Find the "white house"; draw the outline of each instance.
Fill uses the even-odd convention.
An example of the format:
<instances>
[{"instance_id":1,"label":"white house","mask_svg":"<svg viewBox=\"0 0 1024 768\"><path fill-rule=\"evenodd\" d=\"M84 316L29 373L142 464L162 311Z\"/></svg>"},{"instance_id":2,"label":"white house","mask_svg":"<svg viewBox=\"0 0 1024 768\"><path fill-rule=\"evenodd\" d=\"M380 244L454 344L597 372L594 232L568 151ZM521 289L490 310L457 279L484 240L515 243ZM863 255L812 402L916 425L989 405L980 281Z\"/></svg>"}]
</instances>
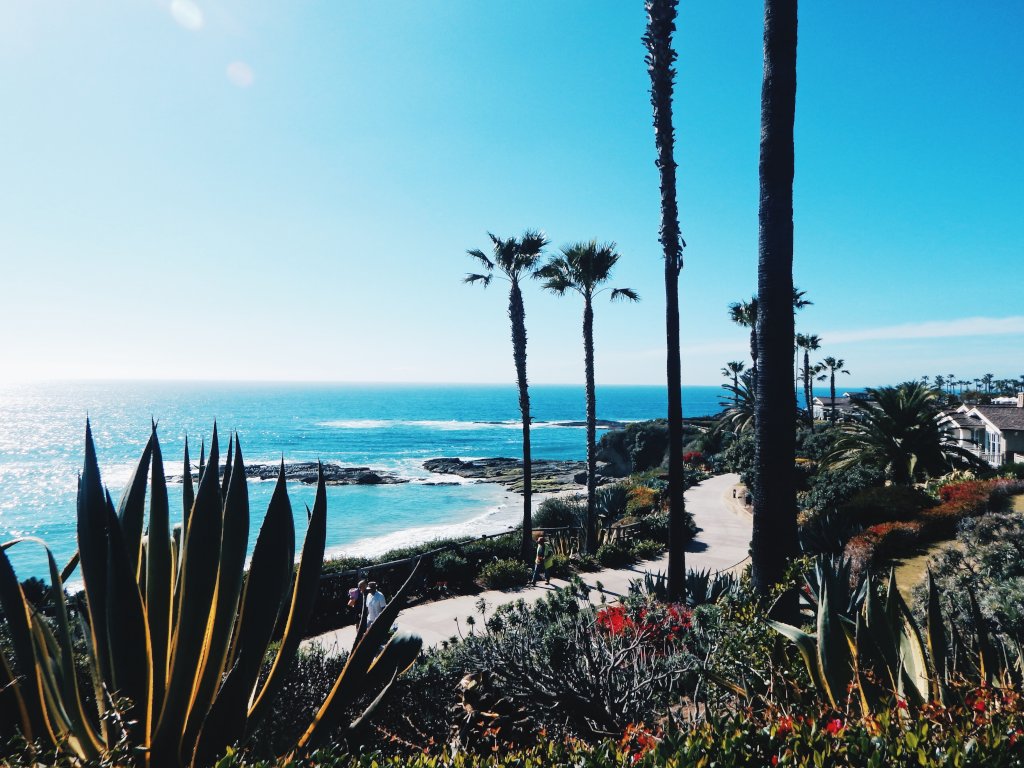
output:
<instances>
[{"instance_id":1,"label":"white house","mask_svg":"<svg viewBox=\"0 0 1024 768\"><path fill-rule=\"evenodd\" d=\"M1024 462L1024 393L1018 393L1014 404L961 405L954 411L945 412L939 416L940 428L961 447L968 449L993 466L1016 462Z\"/></svg>"},{"instance_id":2,"label":"white house","mask_svg":"<svg viewBox=\"0 0 1024 768\"><path fill-rule=\"evenodd\" d=\"M853 402L857 400L867 400L867 395L863 393L854 393L844 392L841 396L837 396L834 400L830 397L814 397L812 401L812 415L815 420L828 420L832 411L835 410L837 420L842 421L855 415Z\"/></svg>"}]
</instances>

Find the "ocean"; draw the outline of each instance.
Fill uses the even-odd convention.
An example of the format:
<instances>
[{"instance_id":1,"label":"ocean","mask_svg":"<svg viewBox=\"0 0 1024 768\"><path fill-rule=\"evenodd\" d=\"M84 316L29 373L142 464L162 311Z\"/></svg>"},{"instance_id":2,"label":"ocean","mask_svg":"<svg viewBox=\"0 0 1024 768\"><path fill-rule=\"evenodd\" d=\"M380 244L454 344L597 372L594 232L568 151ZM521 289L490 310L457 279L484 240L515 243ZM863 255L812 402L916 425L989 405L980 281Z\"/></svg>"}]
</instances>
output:
<instances>
[{"instance_id":1,"label":"ocean","mask_svg":"<svg viewBox=\"0 0 1024 768\"><path fill-rule=\"evenodd\" d=\"M156 421L167 473L180 475L186 434L193 464L216 419L223 452L230 432L238 433L246 464L320 460L387 471L409 479L408 484L328 487L328 552L377 555L389 548L443 536L475 535L505 530L521 517L521 498L497 485L429 474L421 466L426 459L445 456L465 459L522 455L516 387L499 385L283 384L148 382L74 382L0 386L0 542L27 535L44 539L61 566L76 550L75 494L83 460L85 420L90 417L103 480L116 503L148 439L151 419ZM545 459L585 459L585 428L555 425L585 419L584 389L580 386L531 386L533 458ZM624 422L663 417L667 406L664 386L606 386L597 389L598 418ZM684 416L693 417L717 413L723 390L716 386L683 387ZM20 544L7 551L20 579L47 576L45 553L38 545ZM250 479L251 547L275 483ZM288 483L299 543L305 528L305 506L313 504L314 486ZM181 485L170 486L172 522L181 520Z\"/></svg>"}]
</instances>

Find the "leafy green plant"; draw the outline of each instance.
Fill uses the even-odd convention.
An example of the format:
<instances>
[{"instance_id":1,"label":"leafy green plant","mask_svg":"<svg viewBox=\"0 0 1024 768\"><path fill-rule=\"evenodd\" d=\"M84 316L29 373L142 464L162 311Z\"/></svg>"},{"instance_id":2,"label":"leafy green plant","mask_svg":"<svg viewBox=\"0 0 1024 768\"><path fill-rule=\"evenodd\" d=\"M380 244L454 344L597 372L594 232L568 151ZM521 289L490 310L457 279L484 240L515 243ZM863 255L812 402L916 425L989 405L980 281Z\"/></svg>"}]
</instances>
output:
<instances>
[{"instance_id":1,"label":"leafy green plant","mask_svg":"<svg viewBox=\"0 0 1024 768\"><path fill-rule=\"evenodd\" d=\"M483 567L479 574L479 580L486 588L500 590L518 588L523 586L530 580L531 570L520 561L512 559L503 559L489 563Z\"/></svg>"},{"instance_id":2,"label":"leafy green plant","mask_svg":"<svg viewBox=\"0 0 1024 768\"><path fill-rule=\"evenodd\" d=\"M634 562L634 557L630 549L623 544L617 541L611 541L601 545L595 554L598 562L605 568L620 568Z\"/></svg>"},{"instance_id":3,"label":"leafy green plant","mask_svg":"<svg viewBox=\"0 0 1024 768\"><path fill-rule=\"evenodd\" d=\"M649 560L659 556L664 550L664 546L662 543L648 539L639 539L631 543L629 549L632 556L637 560Z\"/></svg>"},{"instance_id":4,"label":"leafy green plant","mask_svg":"<svg viewBox=\"0 0 1024 768\"><path fill-rule=\"evenodd\" d=\"M533 527L538 528L583 527L585 523L586 511L585 500L578 496L553 496L543 501L533 516Z\"/></svg>"},{"instance_id":5,"label":"leafy green plant","mask_svg":"<svg viewBox=\"0 0 1024 768\"><path fill-rule=\"evenodd\" d=\"M247 571L245 567L249 527L248 495L241 449L236 437L229 444L221 483L216 427L209 458L194 489L186 446L183 498L184 523L180 536L172 535L162 457L155 427L117 509L102 485L90 426L87 422L84 465L78 493L78 555L61 573L48 549L39 540L17 539L0 547L0 598L12 642L0 665L2 695L14 706L23 736L77 760L99 759L125 749L153 768L209 765L229 744L244 741L267 714L297 650L316 595L326 536L326 493L321 471L299 566L294 568L294 524L282 468ZM401 590L359 641L310 724L288 751L302 754L314 748L334 732L355 700L374 690L381 692L345 732L353 737L384 698L396 675L419 654L421 639L407 635L386 639L405 593ZM29 540L44 546L49 562L54 629L28 603L5 551ZM81 567L85 600L80 613L65 600L63 583L77 565ZM84 691L75 670L73 648L77 632L85 637L91 683ZM277 625L284 631L268 673L260 673ZM147 478L151 470L149 520L145 526Z\"/></svg>"}]
</instances>

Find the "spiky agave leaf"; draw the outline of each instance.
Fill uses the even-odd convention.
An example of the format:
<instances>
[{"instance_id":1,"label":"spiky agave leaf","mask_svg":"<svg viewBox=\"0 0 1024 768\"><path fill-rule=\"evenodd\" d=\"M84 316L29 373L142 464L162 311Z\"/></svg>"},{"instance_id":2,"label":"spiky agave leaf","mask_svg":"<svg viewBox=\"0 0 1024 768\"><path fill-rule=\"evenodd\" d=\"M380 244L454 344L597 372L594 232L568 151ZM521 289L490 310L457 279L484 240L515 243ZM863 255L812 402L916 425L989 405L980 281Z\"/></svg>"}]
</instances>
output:
<instances>
[{"instance_id":1,"label":"spiky agave leaf","mask_svg":"<svg viewBox=\"0 0 1024 768\"><path fill-rule=\"evenodd\" d=\"M317 492L293 588L283 636L271 670L250 707L247 727L249 731L258 725L266 714L275 694L283 683L287 668L298 648L316 600L318 584L322 568L326 536L326 492L322 477L322 467L319 467Z\"/></svg>"},{"instance_id":2,"label":"spiky agave leaf","mask_svg":"<svg viewBox=\"0 0 1024 768\"><path fill-rule=\"evenodd\" d=\"M155 425L151 439L153 444L148 547L146 561L146 578L145 582L147 615L152 653L152 695L154 711L159 712L164 699L169 661L172 620L171 610L174 578L174 560L169 519L169 503L161 451Z\"/></svg>"},{"instance_id":3,"label":"spiky agave leaf","mask_svg":"<svg viewBox=\"0 0 1024 768\"><path fill-rule=\"evenodd\" d=\"M232 435L229 441L235 455L226 465L227 479L223 487L226 491L224 502L219 569L215 601L209 622L209 630L205 643L202 666L198 674L183 741L183 755L192 755L202 725L227 666L231 637L238 611L238 603L242 584L249 531L249 509L246 477L241 448L236 436Z\"/></svg>"},{"instance_id":4,"label":"spiky agave leaf","mask_svg":"<svg viewBox=\"0 0 1024 768\"><path fill-rule=\"evenodd\" d=\"M203 656L217 581L222 525L222 504L217 469L219 458L216 426L212 436L209 465L201 476L189 525L182 544L176 621L174 626L168 683L164 703L153 733L151 757L153 768L180 765L181 739L188 716L191 699Z\"/></svg>"},{"instance_id":5,"label":"spiky agave leaf","mask_svg":"<svg viewBox=\"0 0 1024 768\"><path fill-rule=\"evenodd\" d=\"M141 552L144 521L146 490L153 445L153 432L149 439L118 504L117 514L130 565L134 573L138 574Z\"/></svg>"},{"instance_id":6,"label":"spiky agave leaf","mask_svg":"<svg viewBox=\"0 0 1024 768\"><path fill-rule=\"evenodd\" d=\"M194 761L200 765L222 753L226 746L241 741L245 735L249 708L265 652L272 638L275 625L290 584L294 557L294 523L285 483L283 461L277 482L256 543L243 590L236 631L228 661L230 670L205 720L197 743ZM322 481L322 473L318 480L318 498ZM279 662L283 670L288 663Z\"/></svg>"},{"instance_id":7,"label":"spiky agave leaf","mask_svg":"<svg viewBox=\"0 0 1024 768\"><path fill-rule=\"evenodd\" d=\"M327 698L316 715L313 722L297 743L297 753L305 753L322 745L339 724L345 711L357 697L365 693L366 674L378 656L378 650L387 636L411 585L416 578L422 563L418 560L409 577L374 622L369 625L348 657L344 667ZM383 667L380 672L385 673L388 667Z\"/></svg>"},{"instance_id":8,"label":"spiky agave leaf","mask_svg":"<svg viewBox=\"0 0 1024 768\"><path fill-rule=\"evenodd\" d=\"M0 605L3 609L13 654L8 668L8 659L4 659L5 676L13 681L13 690L17 699L21 723L26 740L53 738L45 714L39 666L35 663L35 655L30 608L4 548L0 548Z\"/></svg>"},{"instance_id":9,"label":"spiky agave leaf","mask_svg":"<svg viewBox=\"0 0 1024 768\"><path fill-rule=\"evenodd\" d=\"M135 743L145 743L151 728L152 710L151 688L152 682L151 648L147 621L134 566L126 545L120 523L110 504L108 508L107 572L107 631L110 647L111 675L109 679L111 693L131 701L131 707L126 713L126 721Z\"/></svg>"}]
</instances>

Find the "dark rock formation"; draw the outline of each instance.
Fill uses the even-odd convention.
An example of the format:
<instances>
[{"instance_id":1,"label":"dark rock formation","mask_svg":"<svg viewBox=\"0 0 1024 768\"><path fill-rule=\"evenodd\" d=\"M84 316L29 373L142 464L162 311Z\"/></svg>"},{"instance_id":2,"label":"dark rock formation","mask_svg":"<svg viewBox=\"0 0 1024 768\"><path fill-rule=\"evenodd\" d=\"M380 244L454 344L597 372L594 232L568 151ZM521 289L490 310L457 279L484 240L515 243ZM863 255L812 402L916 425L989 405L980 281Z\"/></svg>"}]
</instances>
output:
<instances>
[{"instance_id":1,"label":"dark rock formation","mask_svg":"<svg viewBox=\"0 0 1024 768\"><path fill-rule=\"evenodd\" d=\"M367 467L346 467L332 463L323 463L325 485L370 485L407 483L408 479L385 473L378 472ZM285 479L312 485L317 482L317 462L299 462L284 465ZM280 471L280 464L252 464L245 467L246 478L266 480L276 480ZM181 483L183 478L180 474L166 478L172 483ZM193 479L198 481L198 474L193 472ZM223 467L219 470L223 475Z\"/></svg>"},{"instance_id":2,"label":"dark rock formation","mask_svg":"<svg viewBox=\"0 0 1024 768\"><path fill-rule=\"evenodd\" d=\"M428 471L440 474L452 474L465 478L500 484L515 492L522 492L523 472L522 461L514 458L490 458L468 461L455 458L445 457L427 460L423 465ZM532 487L535 492L549 492L580 489L580 483L576 477L582 477L585 483L586 462L577 461L535 460L532 464Z\"/></svg>"}]
</instances>

